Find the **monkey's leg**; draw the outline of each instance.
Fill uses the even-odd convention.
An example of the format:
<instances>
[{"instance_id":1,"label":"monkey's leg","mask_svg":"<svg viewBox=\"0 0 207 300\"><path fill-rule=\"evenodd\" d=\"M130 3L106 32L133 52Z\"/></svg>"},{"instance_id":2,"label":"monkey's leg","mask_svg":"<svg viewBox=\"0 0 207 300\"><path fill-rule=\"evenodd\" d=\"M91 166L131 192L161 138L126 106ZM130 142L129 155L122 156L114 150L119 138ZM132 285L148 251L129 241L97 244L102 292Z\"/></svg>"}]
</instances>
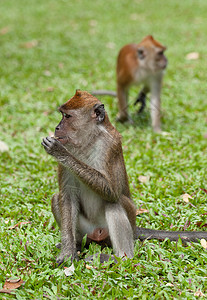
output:
<instances>
[{"instance_id":1,"label":"monkey's leg","mask_svg":"<svg viewBox=\"0 0 207 300\"><path fill-rule=\"evenodd\" d=\"M61 222L61 216L60 212L59 199L59 194L54 194L51 201L51 206L52 212L57 223L60 228Z\"/></svg>"},{"instance_id":2,"label":"monkey's leg","mask_svg":"<svg viewBox=\"0 0 207 300\"><path fill-rule=\"evenodd\" d=\"M161 102L160 98L161 88L161 80L160 78L160 82L152 82L151 87L151 93L150 106L150 110L152 123L152 127L155 132L160 133L161 131L161 124L160 120L161 116Z\"/></svg>"},{"instance_id":3,"label":"monkey's leg","mask_svg":"<svg viewBox=\"0 0 207 300\"><path fill-rule=\"evenodd\" d=\"M139 101L141 104L140 108L138 112L139 113L141 113L144 109L146 105L146 97L149 90L147 87L144 87L139 93L137 98L134 104L135 106Z\"/></svg>"},{"instance_id":4,"label":"monkey's leg","mask_svg":"<svg viewBox=\"0 0 207 300\"><path fill-rule=\"evenodd\" d=\"M132 258L133 256L134 247L133 232L131 225L125 212L123 208L120 204L116 203L115 204L109 203L110 204L106 204L106 209L105 214L108 227L109 231L109 235L113 246L113 249L116 255L121 257L127 255L127 257Z\"/></svg>"},{"instance_id":5,"label":"monkey's leg","mask_svg":"<svg viewBox=\"0 0 207 300\"><path fill-rule=\"evenodd\" d=\"M59 265L63 263L66 258L67 260L70 256L72 261L76 256L76 233L77 213L77 209L75 205L71 199L67 195L63 195L65 196L59 197L60 208L61 218L61 222L60 226L61 230L61 252L56 261Z\"/></svg>"},{"instance_id":6,"label":"monkey's leg","mask_svg":"<svg viewBox=\"0 0 207 300\"><path fill-rule=\"evenodd\" d=\"M60 229L61 219L60 211L59 202L59 194L54 194L51 200L51 206L52 212L57 223ZM57 243L55 246L59 249L61 249L61 243Z\"/></svg>"},{"instance_id":7,"label":"monkey's leg","mask_svg":"<svg viewBox=\"0 0 207 300\"><path fill-rule=\"evenodd\" d=\"M117 89L118 102L119 112L117 116L116 121L123 122L127 121L129 120L128 111L128 106L127 102L128 98L128 89L123 87L118 84Z\"/></svg>"}]
</instances>

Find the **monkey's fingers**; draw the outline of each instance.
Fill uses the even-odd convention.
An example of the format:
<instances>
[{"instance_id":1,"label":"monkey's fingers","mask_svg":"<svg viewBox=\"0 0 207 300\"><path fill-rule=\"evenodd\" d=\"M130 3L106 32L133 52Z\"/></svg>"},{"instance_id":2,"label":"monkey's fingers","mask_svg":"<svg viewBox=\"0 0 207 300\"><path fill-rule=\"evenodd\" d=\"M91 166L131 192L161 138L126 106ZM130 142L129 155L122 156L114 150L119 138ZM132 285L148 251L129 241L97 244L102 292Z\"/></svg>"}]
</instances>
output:
<instances>
[{"instance_id":1,"label":"monkey's fingers","mask_svg":"<svg viewBox=\"0 0 207 300\"><path fill-rule=\"evenodd\" d=\"M89 256L88 257L84 259L84 261L89 262L93 262L94 258L96 258L100 256L100 263L108 262L111 258L112 262L117 263L117 262L116 258L112 255L110 255L102 253L101 254L97 253L96 254Z\"/></svg>"},{"instance_id":2,"label":"monkey's fingers","mask_svg":"<svg viewBox=\"0 0 207 300\"><path fill-rule=\"evenodd\" d=\"M51 137L45 137L47 138L43 138L41 145L42 143L42 145L48 153L49 153L52 148L56 142L58 142L57 140Z\"/></svg>"},{"instance_id":3,"label":"monkey's fingers","mask_svg":"<svg viewBox=\"0 0 207 300\"><path fill-rule=\"evenodd\" d=\"M75 259L77 259L77 255L74 253L70 253L72 252L65 253L63 250L63 253L62 251L58 257L57 256L56 262L58 265L59 266L68 261L71 262Z\"/></svg>"}]
</instances>

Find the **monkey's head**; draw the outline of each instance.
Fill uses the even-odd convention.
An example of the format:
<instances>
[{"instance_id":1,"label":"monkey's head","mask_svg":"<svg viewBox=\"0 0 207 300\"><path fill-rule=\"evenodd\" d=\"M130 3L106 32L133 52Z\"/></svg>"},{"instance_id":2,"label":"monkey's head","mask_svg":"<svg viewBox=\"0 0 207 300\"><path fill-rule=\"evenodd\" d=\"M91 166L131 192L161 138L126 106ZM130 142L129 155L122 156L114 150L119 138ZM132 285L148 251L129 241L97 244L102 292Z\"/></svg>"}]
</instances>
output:
<instances>
[{"instance_id":1,"label":"monkey's head","mask_svg":"<svg viewBox=\"0 0 207 300\"><path fill-rule=\"evenodd\" d=\"M77 90L74 96L70 99L64 104L59 107L59 110L62 114L62 119L55 129L55 138L57 139L67 147L67 146L81 147L84 143L84 147L89 143L98 135L105 125L109 122L107 114L105 111L104 106L98 99L87 92L83 91Z\"/></svg>"},{"instance_id":2,"label":"monkey's head","mask_svg":"<svg viewBox=\"0 0 207 300\"><path fill-rule=\"evenodd\" d=\"M139 61L140 66L149 71L155 72L164 70L167 66L167 59L164 53L166 49L166 47L162 45L157 41L150 35L144 38L137 46L137 53Z\"/></svg>"}]
</instances>

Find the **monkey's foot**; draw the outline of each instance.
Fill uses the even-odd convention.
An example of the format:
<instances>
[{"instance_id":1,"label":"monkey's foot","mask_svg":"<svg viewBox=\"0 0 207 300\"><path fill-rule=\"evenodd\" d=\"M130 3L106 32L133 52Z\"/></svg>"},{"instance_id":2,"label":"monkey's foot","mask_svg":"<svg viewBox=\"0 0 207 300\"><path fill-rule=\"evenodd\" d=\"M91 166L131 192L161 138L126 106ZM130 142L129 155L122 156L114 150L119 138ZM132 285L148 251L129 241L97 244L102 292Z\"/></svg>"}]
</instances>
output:
<instances>
[{"instance_id":1,"label":"monkey's foot","mask_svg":"<svg viewBox=\"0 0 207 300\"><path fill-rule=\"evenodd\" d=\"M91 262L93 262L94 258L97 258L100 254L100 263L108 262L110 258L113 261L111 262L117 263L117 262L116 258L112 255L110 255L102 253L101 254L97 253L96 254L89 256L83 260L90 263Z\"/></svg>"},{"instance_id":2,"label":"monkey's foot","mask_svg":"<svg viewBox=\"0 0 207 300\"><path fill-rule=\"evenodd\" d=\"M58 243L54 246L56 246L56 248L61 249L61 243Z\"/></svg>"},{"instance_id":3,"label":"monkey's foot","mask_svg":"<svg viewBox=\"0 0 207 300\"><path fill-rule=\"evenodd\" d=\"M162 133L162 131L160 127L154 127L153 130L155 133L160 134Z\"/></svg>"},{"instance_id":4,"label":"monkey's foot","mask_svg":"<svg viewBox=\"0 0 207 300\"><path fill-rule=\"evenodd\" d=\"M124 123L127 122L131 124L133 124L133 120L127 115L120 115L118 114L116 118L116 122Z\"/></svg>"},{"instance_id":5,"label":"monkey's foot","mask_svg":"<svg viewBox=\"0 0 207 300\"><path fill-rule=\"evenodd\" d=\"M140 110L139 108L138 113L142 113L142 112L144 109L146 105L146 93L145 93L142 91L141 91L138 96L138 97L134 103L134 105L135 105L140 102L141 103Z\"/></svg>"},{"instance_id":6,"label":"monkey's foot","mask_svg":"<svg viewBox=\"0 0 207 300\"><path fill-rule=\"evenodd\" d=\"M68 260L70 260L71 263L76 257L75 254L70 253L72 252L65 253L67 252L61 252L59 256L57 257L56 262L58 265L59 266L61 265Z\"/></svg>"}]
</instances>

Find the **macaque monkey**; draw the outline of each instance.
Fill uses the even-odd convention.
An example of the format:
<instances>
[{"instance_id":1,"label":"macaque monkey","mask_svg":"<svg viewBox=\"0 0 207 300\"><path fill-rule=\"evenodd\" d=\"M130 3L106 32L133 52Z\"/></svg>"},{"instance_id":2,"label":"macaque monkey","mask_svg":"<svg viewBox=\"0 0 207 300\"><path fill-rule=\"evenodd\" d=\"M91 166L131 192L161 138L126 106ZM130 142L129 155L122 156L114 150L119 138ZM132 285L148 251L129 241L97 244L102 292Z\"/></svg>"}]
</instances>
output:
<instances>
[{"instance_id":1,"label":"macaque monkey","mask_svg":"<svg viewBox=\"0 0 207 300\"><path fill-rule=\"evenodd\" d=\"M159 231L141 228L136 227L136 207L131 199L126 171L122 151L121 136L117 130L111 124L103 105L98 99L86 92L77 90L75 95L59 108L62 115L62 119L56 128L54 137L47 137L43 139L42 143L47 153L53 156L58 162L58 171L59 193L54 195L52 199L52 211L56 221L60 228L61 234L61 251L56 263L61 264L70 257L72 259L76 258L77 248L81 243L83 237L87 234L88 238L88 242L94 241L103 242L107 245L113 247L114 253L118 256L122 256L133 257L134 243L134 239L154 238L163 239L167 237L177 240L179 236L184 239L189 240L197 240L197 238L207 238L207 232L194 233L186 232L173 232ZM102 260L106 260L106 255L104 255Z\"/></svg>"},{"instance_id":2,"label":"macaque monkey","mask_svg":"<svg viewBox=\"0 0 207 300\"><path fill-rule=\"evenodd\" d=\"M150 35L144 38L139 44L129 44L124 46L120 51L118 56L116 72L117 76L117 93L101 90L92 92L93 95L107 95L116 96L117 94L118 100L119 112L116 120L122 122L131 121L128 114L128 93L131 86L142 84L143 87L136 100L135 105L139 102L141 103L140 112L144 110L146 103L146 96L149 91L151 95L150 104L150 110L153 130L156 132L161 132L161 126L160 121L161 113L160 98L163 74L165 69L167 66L167 59L164 54L166 47L163 46Z\"/></svg>"}]
</instances>

